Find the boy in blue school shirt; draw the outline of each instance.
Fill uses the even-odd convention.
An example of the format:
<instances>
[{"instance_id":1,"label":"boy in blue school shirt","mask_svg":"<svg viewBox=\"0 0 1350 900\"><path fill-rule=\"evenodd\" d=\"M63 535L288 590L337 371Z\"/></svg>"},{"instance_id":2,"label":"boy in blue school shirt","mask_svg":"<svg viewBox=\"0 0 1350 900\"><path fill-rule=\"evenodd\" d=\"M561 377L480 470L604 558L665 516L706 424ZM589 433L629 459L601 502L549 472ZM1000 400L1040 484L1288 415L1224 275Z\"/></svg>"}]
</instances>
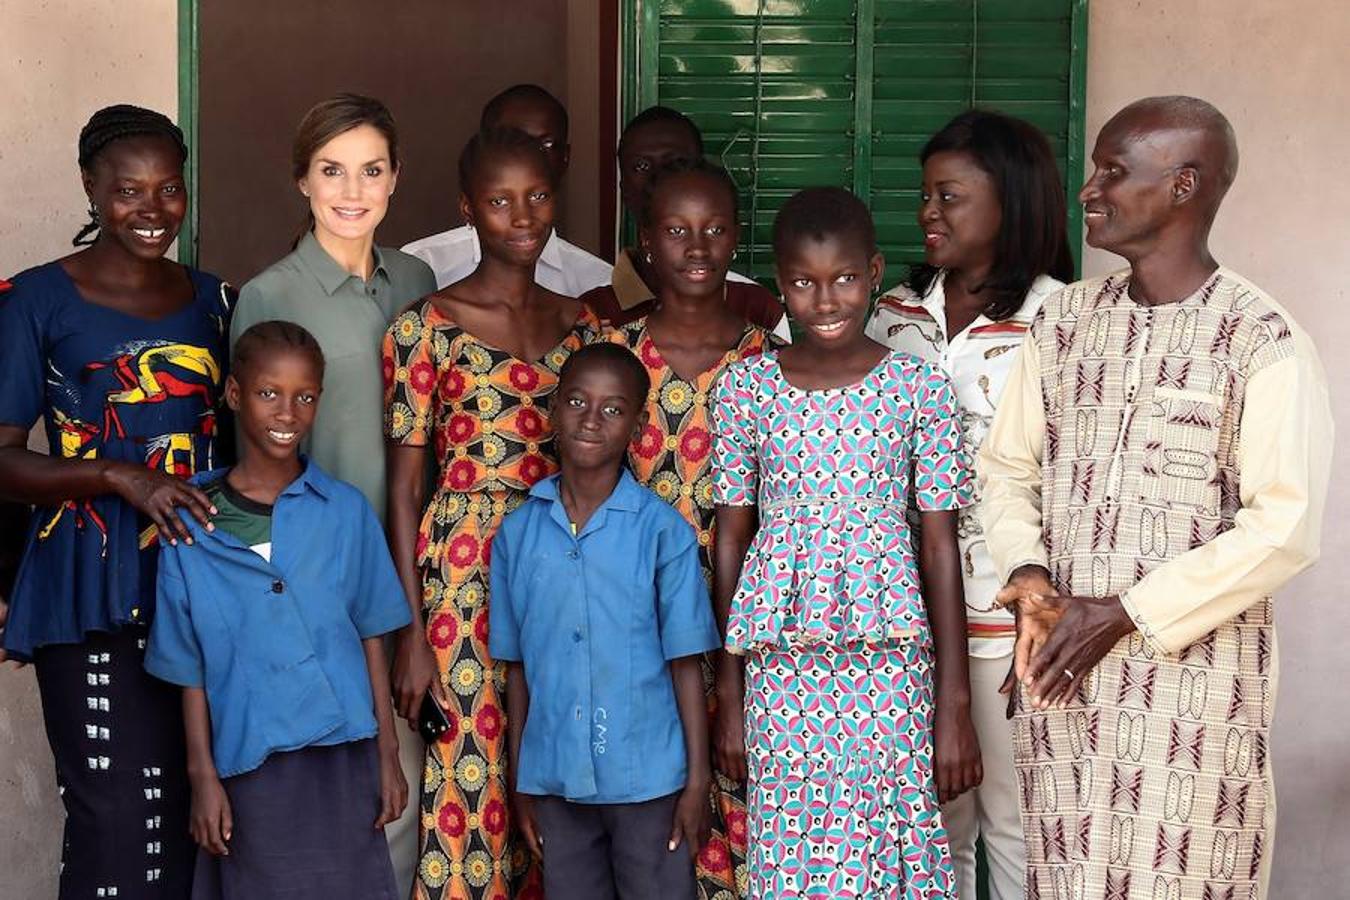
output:
<instances>
[{"instance_id":1,"label":"boy in blue school shirt","mask_svg":"<svg viewBox=\"0 0 1350 900\"><path fill-rule=\"evenodd\" d=\"M332 478L297 452L317 412L324 368L323 354L310 332L290 322L270 321L251 326L237 341L224 393L241 434L238 465L193 478L213 504L210 526L183 515L193 539L161 546L156 608L144 665L152 675L182 686L188 769L192 788L191 832L199 847L191 900L235 900L277 896L305 900L334 897L397 900L397 887L382 827L399 816L409 791L401 771L381 635L407 625L411 615L375 514L356 487Z\"/></svg>"},{"instance_id":2,"label":"boy in blue school shirt","mask_svg":"<svg viewBox=\"0 0 1350 900\"><path fill-rule=\"evenodd\" d=\"M544 894L551 900L694 898L693 860L708 835L707 795L711 776L699 655L720 645L698 559L695 534L677 512L634 480L623 465L627 447L642 425L650 382L644 366L626 349L614 344L592 344L573 354L563 367L551 410L562 472L534 486L524 506L505 518L492 546L489 649L493 658L506 661L512 797L515 820L531 850L543 859Z\"/></svg>"}]
</instances>

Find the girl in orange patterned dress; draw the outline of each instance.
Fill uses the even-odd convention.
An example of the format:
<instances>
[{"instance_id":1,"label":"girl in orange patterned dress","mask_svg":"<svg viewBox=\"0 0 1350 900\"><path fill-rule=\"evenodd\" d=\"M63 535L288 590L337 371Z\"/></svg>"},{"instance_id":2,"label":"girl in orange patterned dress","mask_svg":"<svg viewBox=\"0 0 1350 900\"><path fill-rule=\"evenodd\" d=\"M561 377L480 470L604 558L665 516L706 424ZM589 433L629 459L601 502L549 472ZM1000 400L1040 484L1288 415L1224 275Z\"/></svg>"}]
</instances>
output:
<instances>
[{"instance_id":1,"label":"girl in orange patterned dress","mask_svg":"<svg viewBox=\"0 0 1350 900\"><path fill-rule=\"evenodd\" d=\"M704 573L711 583L713 511L710 468L712 441L709 420L709 397L727 364L761 352L772 338L724 303L727 271L738 240L736 187L724 170L705 162L680 160L657 170L647 189L640 231L641 249L660 282L655 309L648 315L616 328L611 338L628 346L648 370L652 383L647 405L649 420L630 449L629 460L636 479L675 507L696 530ZM744 895L746 840L744 756L731 760L715 753L711 837L698 856L696 870L700 900L730 900ZM705 658L704 672L712 724L718 724L718 701L712 690L715 659ZM776 298L760 285L737 285L741 290L762 292L767 305L778 306ZM742 716L738 708L726 719L739 729Z\"/></svg>"},{"instance_id":2,"label":"girl in orange patterned dress","mask_svg":"<svg viewBox=\"0 0 1350 900\"><path fill-rule=\"evenodd\" d=\"M526 900L541 897L537 870L509 826L503 672L487 655L489 544L505 514L520 505L532 485L557 469L547 409L561 366L572 352L597 338L600 323L580 304L534 284L534 269L553 222L553 176L541 145L518 131L480 133L469 144L460 158L461 213L478 232L483 256L475 272L410 307L391 324L383 346L389 474L389 531L395 558L415 619L400 641L394 667L395 698L401 715L413 724L428 689L447 714L451 728L428 749L421 798L421 853L415 895L420 900ZM423 505L427 447L434 444L437 466L435 494Z\"/></svg>"}]
</instances>

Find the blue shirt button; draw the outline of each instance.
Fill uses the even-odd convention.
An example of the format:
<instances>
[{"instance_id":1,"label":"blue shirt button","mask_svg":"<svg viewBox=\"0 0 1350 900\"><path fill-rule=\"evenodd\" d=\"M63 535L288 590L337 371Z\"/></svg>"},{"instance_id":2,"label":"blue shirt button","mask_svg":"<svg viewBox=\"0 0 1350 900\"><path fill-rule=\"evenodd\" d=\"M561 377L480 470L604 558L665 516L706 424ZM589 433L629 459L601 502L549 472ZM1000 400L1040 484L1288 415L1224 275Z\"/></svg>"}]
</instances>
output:
<instances>
[{"instance_id":1,"label":"blue shirt button","mask_svg":"<svg viewBox=\"0 0 1350 900\"><path fill-rule=\"evenodd\" d=\"M583 640L583 635L582 630L578 629L573 632L573 641L578 643Z\"/></svg>"},{"instance_id":2,"label":"blue shirt button","mask_svg":"<svg viewBox=\"0 0 1350 900\"><path fill-rule=\"evenodd\" d=\"M575 549L571 549L567 551L567 557L574 560L579 557L579 552Z\"/></svg>"},{"instance_id":3,"label":"blue shirt button","mask_svg":"<svg viewBox=\"0 0 1350 900\"><path fill-rule=\"evenodd\" d=\"M284 592L285 588L283 581L277 580L272 583L271 589L273 593L280 594Z\"/></svg>"}]
</instances>

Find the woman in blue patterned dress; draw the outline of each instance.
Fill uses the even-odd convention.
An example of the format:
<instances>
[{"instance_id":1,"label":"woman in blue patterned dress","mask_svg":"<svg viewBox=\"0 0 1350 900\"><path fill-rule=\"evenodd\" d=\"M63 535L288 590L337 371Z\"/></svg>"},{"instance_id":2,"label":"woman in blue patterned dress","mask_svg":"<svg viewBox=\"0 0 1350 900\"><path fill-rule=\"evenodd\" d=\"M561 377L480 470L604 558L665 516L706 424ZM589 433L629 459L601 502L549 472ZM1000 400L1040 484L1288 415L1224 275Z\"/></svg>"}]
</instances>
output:
<instances>
[{"instance_id":1,"label":"woman in blue patterned dress","mask_svg":"<svg viewBox=\"0 0 1350 900\"><path fill-rule=\"evenodd\" d=\"M182 480L198 469L213 468L229 303L221 280L164 259L188 208L183 169L187 151L180 130L161 114L131 106L114 106L96 112L80 135L79 159L92 219L75 241L88 249L20 273L0 300L0 499L35 506L16 580L2 617L5 658L34 664L66 813L60 898L116 897L122 900L182 900L189 892L194 851L187 829L189 797L178 690L148 676L142 667L147 626L153 612L157 542L189 539L179 509L207 524L213 511L205 495ZM29 430L40 417L45 423L51 456L26 448Z\"/></svg>"},{"instance_id":2,"label":"woman in blue patterned dress","mask_svg":"<svg viewBox=\"0 0 1350 900\"><path fill-rule=\"evenodd\" d=\"M861 201L839 188L799 192L784 205L774 225L778 283L803 334L791 347L729 366L715 403L716 597L729 652L746 657L744 672L726 660L718 678L744 681L746 762L748 773L750 899L927 900L955 897L955 883L937 802L979 783L979 753L969 713L963 600L956 537L956 509L970 502L971 489L952 388L940 370L905 353L892 353L863 334L869 298L884 270L870 216ZM916 555L906 515L911 490L922 522Z\"/></svg>"}]
</instances>

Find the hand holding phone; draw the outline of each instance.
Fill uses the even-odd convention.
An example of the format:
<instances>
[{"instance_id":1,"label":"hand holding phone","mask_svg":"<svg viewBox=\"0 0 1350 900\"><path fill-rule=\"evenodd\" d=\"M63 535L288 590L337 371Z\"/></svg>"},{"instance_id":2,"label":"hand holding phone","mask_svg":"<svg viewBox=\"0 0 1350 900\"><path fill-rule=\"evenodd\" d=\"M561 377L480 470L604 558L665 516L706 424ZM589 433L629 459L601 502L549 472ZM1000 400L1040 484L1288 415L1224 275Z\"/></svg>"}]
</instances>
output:
<instances>
[{"instance_id":1,"label":"hand holding phone","mask_svg":"<svg viewBox=\"0 0 1350 900\"><path fill-rule=\"evenodd\" d=\"M451 729L451 724L448 714L437 701L429 689L424 695L421 703L417 721L419 733L427 744L432 744L439 740L442 735Z\"/></svg>"}]
</instances>

